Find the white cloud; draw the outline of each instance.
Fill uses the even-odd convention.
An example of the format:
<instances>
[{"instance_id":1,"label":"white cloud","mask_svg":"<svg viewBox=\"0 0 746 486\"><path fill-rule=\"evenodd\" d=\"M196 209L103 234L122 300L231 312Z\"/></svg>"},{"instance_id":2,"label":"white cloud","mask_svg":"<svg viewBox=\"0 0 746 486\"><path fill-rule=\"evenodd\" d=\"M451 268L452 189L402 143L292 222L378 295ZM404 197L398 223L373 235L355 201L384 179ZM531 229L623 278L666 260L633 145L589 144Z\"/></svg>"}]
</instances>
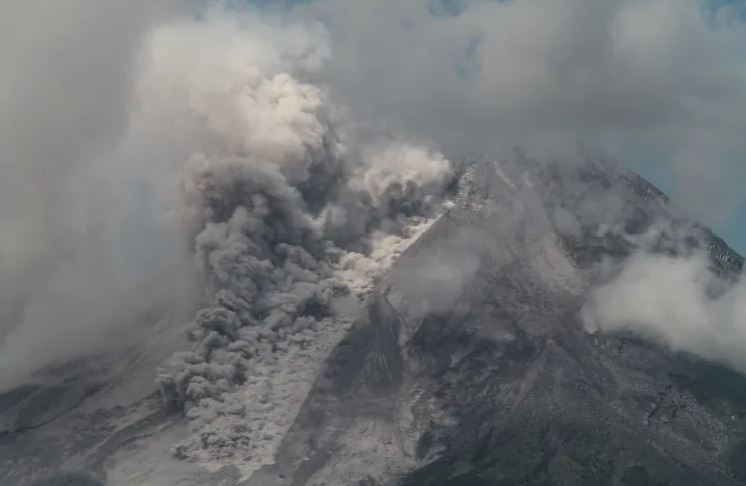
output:
<instances>
[{"instance_id":1,"label":"white cloud","mask_svg":"<svg viewBox=\"0 0 746 486\"><path fill-rule=\"evenodd\" d=\"M0 348L3 375L8 376L6 366L21 367L59 358L98 345L114 320L129 326L128 318L168 301L169 309L182 290L167 291L161 279L157 293L149 284L172 270L172 257L179 253L178 241L143 217L152 210L116 150L127 129L135 62L143 36L153 25L184 11L178 0L134 5L112 0L73 0L68 3L9 1L0 4L0 57L4 65L0 72L0 255L0 344L9 332L7 345ZM155 243L149 249L139 243L143 241ZM99 327L100 333L83 332Z\"/></svg>"},{"instance_id":2,"label":"white cloud","mask_svg":"<svg viewBox=\"0 0 746 486\"><path fill-rule=\"evenodd\" d=\"M699 254L689 257L669 257L642 253L631 257L617 277L594 290L584 309L585 321L591 330L612 331L632 331L669 347L675 351L687 352L746 371L746 359L743 352L746 347L746 282L742 279L731 285L719 279L709 268L709 260L706 255Z\"/></svg>"},{"instance_id":3,"label":"white cloud","mask_svg":"<svg viewBox=\"0 0 746 486\"><path fill-rule=\"evenodd\" d=\"M687 197L680 202L698 215L716 220L740 195L746 149L741 127L746 126L746 63L742 54L746 39L746 22L725 20L725 9L715 16L697 0L624 0L606 3L594 0L462 1L456 15L432 15L429 1L317 0L296 8L301 14L320 19L329 30L333 55L322 76L331 88L331 95L402 135L433 140L448 153L482 155L521 146L531 154L561 153L572 156L577 141L619 155L633 147L652 146L662 162L676 168L677 183L687 191Z\"/></svg>"}]
</instances>

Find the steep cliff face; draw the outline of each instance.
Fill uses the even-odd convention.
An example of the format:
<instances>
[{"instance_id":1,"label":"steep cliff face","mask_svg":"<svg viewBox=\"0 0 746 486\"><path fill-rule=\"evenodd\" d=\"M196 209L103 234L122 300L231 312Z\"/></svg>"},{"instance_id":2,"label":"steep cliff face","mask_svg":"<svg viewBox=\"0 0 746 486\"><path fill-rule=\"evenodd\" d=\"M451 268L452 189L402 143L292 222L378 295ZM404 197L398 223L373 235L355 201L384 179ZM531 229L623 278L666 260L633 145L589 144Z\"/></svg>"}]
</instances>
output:
<instances>
[{"instance_id":1,"label":"steep cliff face","mask_svg":"<svg viewBox=\"0 0 746 486\"><path fill-rule=\"evenodd\" d=\"M215 439L232 459L206 465L172 447L190 434L181 413L166 406L153 380L157 364L184 345L177 326L164 324L155 329L146 349L88 359L40 374L37 382L0 393L0 483L13 485L100 484L292 486L457 485L746 485L746 377L685 353L675 353L627 331L605 332L593 327L583 315L588 294L640 250L665 256L707 252L710 270L727 284L737 280L744 260L707 229L677 216L662 193L638 176L592 159L578 164L542 164L520 157L511 163L473 165L463 174L453 206L414 242L378 281L364 304L337 302L332 312L356 316L355 322L331 351L317 375L310 374L297 404L265 403L267 410L295 410L294 414L267 413L286 422L260 462L250 457L258 450L254 433L241 434L240 421L231 419L231 436L222 442L220 431L202 441L207 449ZM225 463L233 460L266 465L246 470ZM209 430L210 421L199 423L202 432Z\"/></svg>"}]
</instances>

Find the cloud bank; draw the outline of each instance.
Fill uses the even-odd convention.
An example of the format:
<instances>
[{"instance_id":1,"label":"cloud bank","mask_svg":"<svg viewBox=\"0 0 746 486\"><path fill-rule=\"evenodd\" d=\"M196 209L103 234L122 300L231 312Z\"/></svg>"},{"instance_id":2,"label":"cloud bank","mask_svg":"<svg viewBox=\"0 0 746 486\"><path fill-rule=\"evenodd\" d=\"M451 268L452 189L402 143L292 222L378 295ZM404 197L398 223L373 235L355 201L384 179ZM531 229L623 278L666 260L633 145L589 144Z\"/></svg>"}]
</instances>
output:
<instances>
[{"instance_id":1,"label":"cloud bank","mask_svg":"<svg viewBox=\"0 0 746 486\"><path fill-rule=\"evenodd\" d=\"M521 145L533 155L572 153L578 141L619 156L649 154L645 157L670 169L685 197L680 202L697 216L716 222L743 195L737 181L743 180L745 144L741 128L746 122L746 67L742 47L746 42L746 26L734 13L735 6L714 9L699 0L627 0L612 2L585 0L494 1L490 0L443 0L415 1L317 0L296 8L300 15L321 19L328 29L334 54L323 76L335 96L396 132L433 139L454 153L485 156Z\"/></svg>"}]
</instances>

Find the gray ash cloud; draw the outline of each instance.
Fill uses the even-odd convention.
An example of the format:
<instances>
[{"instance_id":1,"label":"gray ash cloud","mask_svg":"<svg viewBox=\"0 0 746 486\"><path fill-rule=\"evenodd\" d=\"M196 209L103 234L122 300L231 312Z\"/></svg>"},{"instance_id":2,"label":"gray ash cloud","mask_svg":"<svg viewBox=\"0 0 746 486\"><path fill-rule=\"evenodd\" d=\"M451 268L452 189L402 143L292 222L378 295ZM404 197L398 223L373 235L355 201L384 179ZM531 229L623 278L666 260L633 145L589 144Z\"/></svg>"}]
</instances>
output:
<instances>
[{"instance_id":1,"label":"gray ash cloud","mask_svg":"<svg viewBox=\"0 0 746 486\"><path fill-rule=\"evenodd\" d=\"M297 411L291 404L303 398L324 357L350 325L335 309L340 299L362 297L401 250L441 212L458 161L486 152L498 158L517 145L534 154L574 158L577 140L620 155L651 147L689 192L688 211L717 220L732 201L742 168L732 162L744 153L744 64L738 54L745 37L741 22L728 23L725 11L707 16L695 0L626 1L601 4L595 0L465 1L452 11L425 2L318 0L273 13L229 8L217 1L204 9L175 0L137 8L117 0L78 0L43 11L18 0L0 5L0 50L12 68L0 74L0 217L4 230L0 238L0 369L8 376L145 335L153 319L191 320L186 329L193 346L164 365L159 377L165 403L186 410L196 433L176 450L183 458L228 460L244 448L249 469L266 459ZM597 238L641 251L627 263L593 262L599 274L611 266L606 283L590 295L587 310L600 330L632 329L675 348L742 367L738 353L744 339L742 285L736 276L713 297L709 290L721 283L696 255L656 256L622 220L636 217L615 190L583 179L568 193L589 201L554 201L546 214L530 209L538 198L530 196L516 220L549 221L571 237L594 225ZM422 301L448 301L477 269L471 254L483 248L456 240L465 254L451 260L437 252L401 280L423 286ZM508 186L521 187L524 157L513 174L500 174ZM456 275L452 287L430 291L446 275ZM649 302L647 289L670 291Z\"/></svg>"},{"instance_id":2,"label":"gray ash cloud","mask_svg":"<svg viewBox=\"0 0 746 486\"><path fill-rule=\"evenodd\" d=\"M334 313L332 301L354 291L370 274L355 274L355 259L366 260L386 237L405 240L411 227L437 215L453 172L450 162L431 148L385 137L362 141L346 133L344 116L337 118L322 88L291 76L296 69L302 77L304 57L294 59L296 46L268 45L268 40L279 39L285 30L255 31L238 18L227 18L217 12L211 22L171 26L152 39L150 67L144 77L142 100L145 113L160 101L161 82L169 90L178 85L171 110L192 103L184 121L195 149L179 173L177 217L194 237L194 255L204 277L205 303L187 329L194 349L176 354L158 375L165 403L183 408L193 420L195 436L177 448L179 455L214 460L236 453L239 441L259 449L277 435L268 431L283 419L268 409L277 403L276 389L285 390L287 400L303 398L294 388L310 386L311 377L297 377L319 366L325 355L346 330L346 322ZM189 59L182 71L158 64L182 56ZM196 55L183 46L183 40L199 43ZM323 47L308 46L300 52L323 52ZM161 49L173 49L161 58Z\"/></svg>"}]
</instances>

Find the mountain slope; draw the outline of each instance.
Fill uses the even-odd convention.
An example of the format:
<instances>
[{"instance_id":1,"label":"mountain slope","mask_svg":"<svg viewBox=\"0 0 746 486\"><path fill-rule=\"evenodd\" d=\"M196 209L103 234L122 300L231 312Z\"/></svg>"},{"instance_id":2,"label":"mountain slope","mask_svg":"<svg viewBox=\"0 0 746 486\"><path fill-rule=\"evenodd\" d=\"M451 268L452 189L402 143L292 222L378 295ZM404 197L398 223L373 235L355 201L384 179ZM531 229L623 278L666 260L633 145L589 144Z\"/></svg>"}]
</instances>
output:
<instances>
[{"instance_id":1,"label":"mountain slope","mask_svg":"<svg viewBox=\"0 0 746 486\"><path fill-rule=\"evenodd\" d=\"M641 234L663 218L672 225L686 225L670 216L663 194L635 175L618 172L602 164L587 163L568 171L564 167L542 166L529 177L508 177L503 166L495 176L487 165L468 176L458 206L440 219L402 258L370 298L365 314L333 354L282 446L277 464L260 472L246 485L394 484L409 485L737 485L742 449L738 424L744 425L746 379L740 375L652 345L630 335L606 335L586 332L580 314L584 294L594 282L593 266L603 257L623 260L635 250L634 242L614 235L598 236L599 220L582 219L583 203L591 198L598 205L601 191L621 199L627 231ZM742 269L742 259L705 229L687 224L687 246L709 248L714 268L734 275ZM432 288L423 267L458 282L452 289ZM570 233L552 213L559 207L583 221ZM657 251L674 252L677 246L661 237ZM544 187L541 197L528 186Z\"/></svg>"},{"instance_id":2,"label":"mountain slope","mask_svg":"<svg viewBox=\"0 0 746 486\"><path fill-rule=\"evenodd\" d=\"M610 277L600 269L619 266L641 249L670 256L706 250L713 272L732 282L743 269L743 259L708 230L674 214L663 194L641 178L591 158L577 164L541 164L519 155L512 163L478 163L464 172L454 206L413 243L376 285L359 311L354 304L345 311L359 316L325 362L288 429L278 441L274 462L248 476L230 462L207 465L185 461L172 446L189 434L188 421L177 410L165 408L154 381L155 367L174 351L186 346L176 325L155 327L146 348L83 360L39 374L35 383L0 392L0 483L11 485L105 485L201 486L206 484L260 486L591 485L746 485L746 378L737 372L656 345L627 332L605 334L589 327L581 315L589 291ZM246 460L253 447L237 447L254 436L230 437L231 457Z\"/></svg>"}]
</instances>

